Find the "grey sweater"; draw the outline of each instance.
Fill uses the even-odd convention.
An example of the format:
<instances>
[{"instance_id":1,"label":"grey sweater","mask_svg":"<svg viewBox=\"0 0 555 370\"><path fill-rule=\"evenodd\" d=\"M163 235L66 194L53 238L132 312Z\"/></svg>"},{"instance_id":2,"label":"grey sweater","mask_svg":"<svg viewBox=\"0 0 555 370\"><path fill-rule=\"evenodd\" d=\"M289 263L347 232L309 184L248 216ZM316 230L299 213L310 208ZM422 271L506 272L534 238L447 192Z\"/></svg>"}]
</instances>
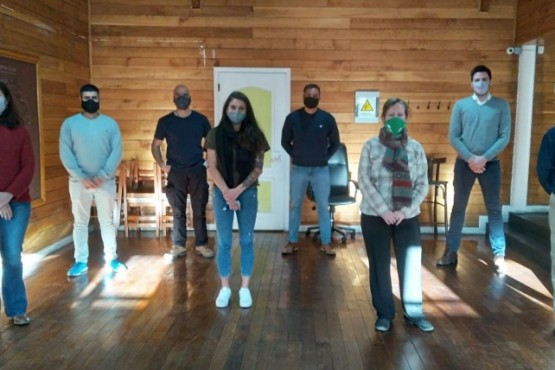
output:
<instances>
[{"instance_id":1,"label":"grey sweater","mask_svg":"<svg viewBox=\"0 0 555 370\"><path fill-rule=\"evenodd\" d=\"M97 176L106 181L113 179L117 168L122 158L122 141L119 128L115 120L108 116L101 114L94 119L89 119L80 113L67 118L63 123L60 131L59 146L60 158L72 181L80 181L85 178L93 178Z\"/></svg>"},{"instance_id":2,"label":"grey sweater","mask_svg":"<svg viewBox=\"0 0 555 370\"><path fill-rule=\"evenodd\" d=\"M509 142L511 127L511 114L508 102L504 99L493 97L483 105L479 105L472 97L467 97L456 102L453 108L449 130L449 139L451 144L461 158L467 161L474 155L484 156L489 161L498 159L497 156L505 147Z\"/></svg>"}]
</instances>

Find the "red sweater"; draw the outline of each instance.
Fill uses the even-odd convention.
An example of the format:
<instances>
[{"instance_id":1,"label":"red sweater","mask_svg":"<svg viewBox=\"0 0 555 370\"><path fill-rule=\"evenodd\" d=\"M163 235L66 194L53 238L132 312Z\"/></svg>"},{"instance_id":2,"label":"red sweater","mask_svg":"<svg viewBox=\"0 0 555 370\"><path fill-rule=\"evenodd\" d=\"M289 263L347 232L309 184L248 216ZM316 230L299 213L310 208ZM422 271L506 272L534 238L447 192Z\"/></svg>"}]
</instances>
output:
<instances>
[{"instance_id":1,"label":"red sweater","mask_svg":"<svg viewBox=\"0 0 555 370\"><path fill-rule=\"evenodd\" d=\"M0 192L7 192L13 194L12 201L31 201L29 189L34 173L34 156L30 137L28 131L23 127L18 127L14 129L10 129L0 124Z\"/></svg>"}]
</instances>

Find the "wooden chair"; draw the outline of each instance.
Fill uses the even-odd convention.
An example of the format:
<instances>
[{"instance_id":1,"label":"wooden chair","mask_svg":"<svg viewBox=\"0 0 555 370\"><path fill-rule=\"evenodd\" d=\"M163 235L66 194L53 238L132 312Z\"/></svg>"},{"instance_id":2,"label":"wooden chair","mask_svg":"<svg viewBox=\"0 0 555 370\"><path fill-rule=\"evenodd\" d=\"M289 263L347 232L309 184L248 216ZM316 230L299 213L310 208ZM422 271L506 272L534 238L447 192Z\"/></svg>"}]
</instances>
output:
<instances>
[{"instance_id":1,"label":"wooden chair","mask_svg":"<svg viewBox=\"0 0 555 370\"><path fill-rule=\"evenodd\" d=\"M159 200L160 204L159 225L162 236L165 236L168 229L173 229L173 218L172 209L167 198L166 192L167 186L167 174L162 171L160 166L156 164L156 174L158 181L159 188L158 191L160 196Z\"/></svg>"},{"instance_id":2,"label":"wooden chair","mask_svg":"<svg viewBox=\"0 0 555 370\"><path fill-rule=\"evenodd\" d=\"M448 197L447 195L448 181L440 180L440 165L446 162L446 157L427 157L428 165L428 174L429 188L431 191L431 199L424 202L431 203L432 219L432 223L434 230L434 235L437 236L438 232L438 225L443 224L446 236L448 229ZM437 207L439 206L443 207L443 222L438 222L438 212ZM439 196L441 191L441 197Z\"/></svg>"},{"instance_id":3,"label":"wooden chair","mask_svg":"<svg viewBox=\"0 0 555 370\"><path fill-rule=\"evenodd\" d=\"M130 175L131 177L130 186L125 190L124 203L125 237L129 237L129 229L154 229L156 236L159 236L160 227L159 222L160 207L159 198L160 198L158 181L156 176L157 166L154 162L151 167L140 167L139 162L136 158L132 160Z\"/></svg>"},{"instance_id":4,"label":"wooden chair","mask_svg":"<svg viewBox=\"0 0 555 370\"><path fill-rule=\"evenodd\" d=\"M115 175L116 179L116 183L115 204L113 214L113 221L117 230L124 219L124 215L122 211L122 207L124 194L124 189L126 188L127 168L126 162L122 161L118 167ZM96 206L93 200L91 208L91 219L98 219L98 214Z\"/></svg>"}]
</instances>

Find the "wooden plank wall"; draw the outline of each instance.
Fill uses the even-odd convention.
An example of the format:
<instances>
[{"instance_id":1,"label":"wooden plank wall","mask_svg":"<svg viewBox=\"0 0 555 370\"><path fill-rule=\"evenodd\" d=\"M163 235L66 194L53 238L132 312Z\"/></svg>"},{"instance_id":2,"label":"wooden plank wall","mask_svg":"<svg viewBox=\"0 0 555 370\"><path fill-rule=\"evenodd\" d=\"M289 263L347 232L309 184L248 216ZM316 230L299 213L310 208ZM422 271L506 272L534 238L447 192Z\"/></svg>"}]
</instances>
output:
<instances>
[{"instance_id":1,"label":"wooden plank wall","mask_svg":"<svg viewBox=\"0 0 555 370\"><path fill-rule=\"evenodd\" d=\"M358 89L379 89L383 99L397 95L409 100L412 113L409 133L423 144L428 154L448 157L448 163L442 170L442 177L451 179L455 154L448 143L447 132L451 108L456 100L471 93L469 71L476 64L487 64L493 71L494 93L514 103L516 91L516 59L505 52L506 47L513 43L516 0L494 0L490 1L460 0L200 0L200 9L193 9L190 0L169 0L162 3L154 0L91 0L92 80L102 88L104 112L115 117L122 127L126 158L137 156L143 161L151 161L149 147L157 119L173 108L171 92L176 83L185 82L191 89L194 108L213 118L213 66L254 67L289 67L292 71L292 109L302 106L302 86L313 81L322 87L321 107L333 113L339 123L342 140L348 145L350 165L355 178L362 144L378 132L378 126L353 124L354 91ZM477 187L471 197L467 225L476 225L478 214L485 214L481 193ZM503 201L508 202L511 153L510 149L504 152ZM358 207L338 208L338 220L355 223L359 220ZM306 204L303 222L312 223L317 217Z\"/></svg>"},{"instance_id":2,"label":"wooden plank wall","mask_svg":"<svg viewBox=\"0 0 555 370\"><path fill-rule=\"evenodd\" d=\"M534 40L538 40L539 44L544 45L544 54L537 57L534 109L529 184L528 199L528 204L539 204L546 205L550 202L548 196L538 182L536 174L536 167L537 155L543 134L555 124L555 88L554 84L555 78L555 2L547 0L519 0L516 22L517 26L516 33L516 43L520 44Z\"/></svg>"},{"instance_id":3,"label":"wooden plank wall","mask_svg":"<svg viewBox=\"0 0 555 370\"><path fill-rule=\"evenodd\" d=\"M42 138L45 168L46 202L33 208L31 220L27 233L24 249L28 251L34 251L51 244L70 234L72 222L67 185L67 174L61 164L58 155L58 134L61 123L65 117L79 110L78 89L81 84L88 81L90 72L88 34L88 0L37 0L31 1L3 0L0 9L0 48L13 52L38 58L42 100L41 111Z\"/></svg>"},{"instance_id":4,"label":"wooden plank wall","mask_svg":"<svg viewBox=\"0 0 555 370\"><path fill-rule=\"evenodd\" d=\"M555 31L555 3L550 0L518 0L516 23L516 33L515 38L517 43L521 43L542 37L552 31Z\"/></svg>"}]
</instances>

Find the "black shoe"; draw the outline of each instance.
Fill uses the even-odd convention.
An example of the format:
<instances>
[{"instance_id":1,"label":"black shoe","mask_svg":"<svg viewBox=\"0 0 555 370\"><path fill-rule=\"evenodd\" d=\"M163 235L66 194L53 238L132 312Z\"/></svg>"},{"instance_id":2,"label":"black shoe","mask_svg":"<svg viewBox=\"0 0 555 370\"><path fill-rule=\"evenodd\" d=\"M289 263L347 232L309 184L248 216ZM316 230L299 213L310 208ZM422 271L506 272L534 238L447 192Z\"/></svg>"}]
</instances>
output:
<instances>
[{"instance_id":1,"label":"black shoe","mask_svg":"<svg viewBox=\"0 0 555 370\"><path fill-rule=\"evenodd\" d=\"M436 261L436 266L443 266L456 265L458 261L457 254L456 252L451 252L446 248L443 255L440 259Z\"/></svg>"},{"instance_id":2,"label":"black shoe","mask_svg":"<svg viewBox=\"0 0 555 370\"><path fill-rule=\"evenodd\" d=\"M409 318L405 313L404 317L406 321L410 324L415 326L419 329L424 332L432 332L434 331L434 327L427 319L423 317L416 319Z\"/></svg>"}]
</instances>

